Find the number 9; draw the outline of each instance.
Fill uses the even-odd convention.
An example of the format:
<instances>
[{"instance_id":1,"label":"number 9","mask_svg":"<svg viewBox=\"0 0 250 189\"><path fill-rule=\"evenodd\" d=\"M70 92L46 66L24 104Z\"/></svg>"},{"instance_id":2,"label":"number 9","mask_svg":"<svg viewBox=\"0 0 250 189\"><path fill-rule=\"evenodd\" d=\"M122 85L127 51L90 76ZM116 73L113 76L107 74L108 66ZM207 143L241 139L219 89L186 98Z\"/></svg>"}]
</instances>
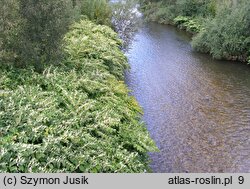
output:
<instances>
[{"instance_id":1,"label":"number 9","mask_svg":"<svg viewBox=\"0 0 250 189\"><path fill-rule=\"evenodd\" d=\"M244 182L244 177L243 176L239 176L238 178L239 184L243 184Z\"/></svg>"}]
</instances>

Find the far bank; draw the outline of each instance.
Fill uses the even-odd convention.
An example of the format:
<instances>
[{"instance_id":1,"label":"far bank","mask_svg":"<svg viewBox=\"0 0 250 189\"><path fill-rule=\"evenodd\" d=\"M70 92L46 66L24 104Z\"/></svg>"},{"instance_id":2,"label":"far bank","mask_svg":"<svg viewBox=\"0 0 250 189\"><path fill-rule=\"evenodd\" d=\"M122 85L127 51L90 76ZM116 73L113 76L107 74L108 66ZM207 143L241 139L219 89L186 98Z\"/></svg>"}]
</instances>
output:
<instances>
[{"instance_id":1,"label":"far bank","mask_svg":"<svg viewBox=\"0 0 250 189\"><path fill-rule=\"evenodd\" d=\"M194 35L192 41L192 46L196 51L210 54L213 58L221 60L227 60L238 61L248 63L250 62L250 2L246 0L241 0L234 4L234 1L228 0L222 2L213 0L207 0L201 1L189 0L185 1L181 0L170 1L170 0L165 1L159 0L141 0L141 10L144 14L146 20L156 22L163 24L169 24L174 25L181 29L183 29Z\"/></svg>"}]
</instances>

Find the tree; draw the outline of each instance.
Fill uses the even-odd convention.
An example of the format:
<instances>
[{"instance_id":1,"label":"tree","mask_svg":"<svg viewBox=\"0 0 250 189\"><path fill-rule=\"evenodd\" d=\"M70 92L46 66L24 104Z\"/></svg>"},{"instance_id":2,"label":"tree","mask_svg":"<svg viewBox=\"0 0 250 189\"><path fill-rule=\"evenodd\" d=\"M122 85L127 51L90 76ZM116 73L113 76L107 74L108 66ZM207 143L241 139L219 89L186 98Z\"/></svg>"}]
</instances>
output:
<instances>
[{"instance_id":1,"label":"tree","mask_svg":"<svg viewBox=\"0 0 250 189\"><path fill-rule=\"evenodd\" d=\"M0 58L5 61L10 60L10 56L15 57L15 55L13 52L14 45L16 40L16 37L20 23L20 19L18 15L19 5L18 7L18 2L15 0L0 0Z\"/></svg>"},{"instance_id":2,"label":"tree","mask_svg":"<svg viewBox=\"0 0 250 189\"><path fill-rule=\"evenodd\" d=\"M0 24L1 32L1 48L2 54L11 54L15 59L15 63L20 66L25 66L28 64L32 64L39 70L43 67L42 65L46 63L53 63L60 58L61 43L63 36L67 30L69 24L72 20L73 10L73 1L71 0L1 0L1 9L3 10Z\"/></svg>"},{"instance_id":3,"label":"tree","mask_svg":"<svg viewBox=\"0 0 250 189\"><path fill-rule=\"evenodd\" d=\"M40 68L41 63L55 61L58 57L60 53L61 41L63 36L67 30L67 28L71 20L70 14L72 9L72 0L20 0L20 14L22 21L22 25L20 33L20 45L23 47L18 49L18 53L23 60L21 61L28 61L33 62L37 68Z\"/></svg>"},{"instance_id":4,"label":"tree","mask_svg":"<svg viewBox=\"0 0 250 189\"><path fill-rule=\"evenodd\" d=\"M116 31L124 42L124 47L126 48L133 37L139 26L141 22L141 16L139 12L138 13L137 1L135 0L128 0L124 1L121 1L112 5L113 12L112 19L112 23Z\"/></svg>"}]
</instances>

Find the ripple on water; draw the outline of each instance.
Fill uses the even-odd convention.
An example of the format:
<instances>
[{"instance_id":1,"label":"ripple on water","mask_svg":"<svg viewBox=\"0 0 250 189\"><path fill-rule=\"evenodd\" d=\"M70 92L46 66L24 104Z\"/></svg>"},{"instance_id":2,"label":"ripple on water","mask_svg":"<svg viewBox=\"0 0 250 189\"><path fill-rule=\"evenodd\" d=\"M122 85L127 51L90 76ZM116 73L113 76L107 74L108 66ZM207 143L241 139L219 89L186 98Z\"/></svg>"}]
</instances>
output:
<instances>
[{"instance_id":1,"label":"ripple on water","mask_svg":"<svg viewBox=\"0 0 250 189\"><path fill-rule=\"evenodd\" d=\"M132 90L132 93L137 99L144 110L144 114L143 118L152 137L161 151L158 153L149 153L152 160L151 166L154 172L250 172L250 70L249 66L230 62L212 60L209 56L196 53L193 52L189 43L189 37L185 34L170 26L166 26L155 24L149 24L138 33L129 53L129 61L132 69L126 74L127 83Z\"/></svg>"}]
</instances>

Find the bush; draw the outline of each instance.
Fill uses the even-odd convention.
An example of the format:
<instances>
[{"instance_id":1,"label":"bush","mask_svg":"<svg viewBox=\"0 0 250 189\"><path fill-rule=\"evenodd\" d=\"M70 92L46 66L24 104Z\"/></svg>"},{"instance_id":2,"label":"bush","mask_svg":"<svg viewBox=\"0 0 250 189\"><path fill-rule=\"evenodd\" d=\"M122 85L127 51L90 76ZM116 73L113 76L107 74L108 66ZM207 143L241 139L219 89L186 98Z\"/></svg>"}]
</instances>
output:
<instances>
[{"instance_id":1,"label":"bush","mask_svg":"<svg viewBox=\"0 0 250 189\"><path fill-rule=\"evenodd\" d=\"M81 12L84 16L85 15L91 20L97 23L97 24L101 24L111 26L111 13L112 15L111 9L107 0L81 0Z\"/></svg>"},{"instance_id":2,"label":"bush","mask_svg":"<svg viewBox=\"0 0 250 189\"><path fill-rule=\"evenodd\" d=\"M198 33L202 28L202 27L198 22L193 19L189 17L181 16L179 16L174 19L174 24L178 27L182 29L184 29L191 33Z\"/></svg>"},{"instance_id":3,"label":"bush","mask_svg":"<svg viewBox=\"0 0 250 189\"><path fill-rule=\"evenodd\" d=\"M141 9L143 13L146 20L147 21L152 21L157 22L163 24L172 24L173 20L178 14L176 11L176 7L172 4L167 4L167 5L163 2L162 1L158 2L152 2L146 3L145 0L142 4Z\"/></svg>"},{"instance_id":4,"label":"bush","mask_svg":"<svg viewBox=\"0 0 250 189\"><path fill-rule=\"evenodd\" d=\"M125 57L119 49L121 43L117 38L116 33L106 26L98 26L88 21L82 21L73 25L70 32L65 37L65 52L67 56L66 60L58 67L52 65L46 68L42 74L35 72L31 69L0 68L0 172L12 172L29 173L41 172L45 173L66 172L143 172L148 169L148 151L154 151L155 147L145 127L140 121L141 110L133 97L128 96L128 90L122 80L124 70L128 65Z\"/></svg>"},{"instance_id":5,"label":"bush","mask_svg":"<svg viewBox=\"0 0 250 189\"><path fill-rule=\"evenodd\" d=\"M1 27L3 31L3 35L0 35L4 42L2 43L3 51L11 56L15 56L15 62L23 67L29 64L35 65L37 69L41 68L43 63L53 63L59 59L60 55L61 41L68 27L72 20L73 11L72 0L52 0L54 1L46 0L13 0L9 1L3 0L1 2L2 9L7 9L3 11L4 16L1 20Z\"/></svg>"},{"instance_id":6,"label":"bush","mask_svg":"<svg viewBox=\"0 0 250 189\"><path fill-rule=\"evenodd\" d=\"M214 0L174 0L148 1L142 0L141 2L142 6L142 10L144 13L147 20L152 21L156 21L160 23L168 24L172 24L174 19L178 16L191 17L210 17L215 15L216 7L216 1Z\"/></svg>"},{"instance_id":7,"label":"bush","mask_svg":"<svg viewBox=\"0 0 250 189\"><path fill-rule=\"evenodd\" d=\"M224 59L244 61L245 62L250 53L248 49L250 45L250 3L248 0L228 1L204 0L141 0L142 6L142 10L145 14L146 19L150 21L156 21L160 23L177 25L179 28L184 29L192 33L199 33L193 38L192 45L195 50L202 52L209 53L215 58L220 59Z\"/></svg>"},{"instance_id":8,"label":"bush","mask_svg":"<svg viewBox=\"0 0 250 189\"><path fill-rule=\"evenodd\" d=\"M16 56L15 52L14 51L15 44L18 39L17 35L19 30L20 22L20 18L18 14L19 9L19 5L17 1L15 0L0 0L0 51L0 59L4 61L5 62L9 62L13 61Z\"/></svg>"},{"instance_id":9,"label":"bush","mask_svg":"<svg viewBox=\"0 0 250 189\"><path fill-rule=\"evenodd\" d=\"M212 0L177 0L176 3L176 8L179 12L180 15L185 16L207 16L210 14L214 14L214 4Z\"/></svg>"},{"instance_id":10,"label":"bush","mask_svg":"<svg viewBox=\"0 0 250 189\"><path fill-rule=\"evenodd\" d=\"M72 0L41 0L37 1L31 0L20 0L20 15L22 20L22 24L20 34L20 45L17 50L22 59L22 62L33 62L38 67L40 67L40 64L55 61L59 58L60 53L61 41L63 36L66 32L71 20L70 14L72 9Z\"/></svg>"},{"instance_id":11,"label":"bush","mask_svg":"<svg viewBox=\"0 0 250 189\"><path fill-rule=\"evenodd\" d=\"M214 58L220 59L223 58L229 59L236 60L246 61L249 54L250 42L250 14L249 16L250 8L250 2L248 1L243 3L239 3L236 7L226 7L228 8L223 7L218 13L214 19L207 23L205 30L198 34L193 40L192 44L194 48L199 51L206 52L210 52Z\"/></svg>"}]
</instances>

